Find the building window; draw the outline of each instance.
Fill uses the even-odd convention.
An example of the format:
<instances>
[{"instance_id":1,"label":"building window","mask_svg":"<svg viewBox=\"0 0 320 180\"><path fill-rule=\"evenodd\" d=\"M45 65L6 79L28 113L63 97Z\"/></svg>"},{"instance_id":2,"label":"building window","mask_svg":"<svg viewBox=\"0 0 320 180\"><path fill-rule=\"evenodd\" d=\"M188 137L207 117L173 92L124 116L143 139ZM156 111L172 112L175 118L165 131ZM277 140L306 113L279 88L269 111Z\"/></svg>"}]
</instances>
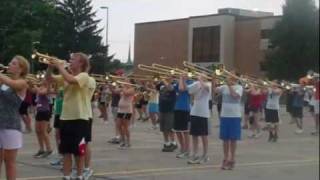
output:
<instances>
[{"instance_id":1,"label":"building window","mask_svg":"<svg viewBox=\"0 0 320 180\"><path fill-rule=\"evenodd\" d=\"M264 29L262 30L261 31L261 36L260 34L261 38L262 39L270 39L271 35L271 31L273 30L269 29Z\"/></svg>"},{"instance_id":2,"label":"building window","mask_svg":"<svg viewBox=\"0 0 320 180\"><path fill-rule=\"evenodd\" d=\"M195 62L201 63L202 62L206 63L211 62L220 62L220 26L211 26L209 27L194 28L193 31L193 36L192 57L192 61Z\"/></svg>"}]
</instances>

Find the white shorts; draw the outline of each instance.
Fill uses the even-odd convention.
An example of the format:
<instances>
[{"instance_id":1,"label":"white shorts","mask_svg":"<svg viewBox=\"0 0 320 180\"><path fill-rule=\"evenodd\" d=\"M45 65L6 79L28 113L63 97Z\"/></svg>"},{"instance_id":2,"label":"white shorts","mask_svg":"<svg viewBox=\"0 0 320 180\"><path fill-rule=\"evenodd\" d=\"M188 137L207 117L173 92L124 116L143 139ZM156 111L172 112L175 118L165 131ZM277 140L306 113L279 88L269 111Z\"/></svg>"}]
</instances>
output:
<instances>
[{"instance_id":1,"label":"white shorts","mask_svg":"<svg viewBox=\"0 0 320 180\"><path fill-rule=\"evenodd\" d=\"M21 132L17 130L5 129L1 129L0 132L0 149L10 150L19 149L22 147L22 134Z\"/></svg>"},{"instance_id":2,"label":"white shorts","mask_svg":"<svg viewBox=\"0 0 320 180\"><path fill-rule=\"evenodd\" d=\"M315 100L314 103L314 110L315 114L319 114L319 100Z\"/></svg>"}]
</instances>

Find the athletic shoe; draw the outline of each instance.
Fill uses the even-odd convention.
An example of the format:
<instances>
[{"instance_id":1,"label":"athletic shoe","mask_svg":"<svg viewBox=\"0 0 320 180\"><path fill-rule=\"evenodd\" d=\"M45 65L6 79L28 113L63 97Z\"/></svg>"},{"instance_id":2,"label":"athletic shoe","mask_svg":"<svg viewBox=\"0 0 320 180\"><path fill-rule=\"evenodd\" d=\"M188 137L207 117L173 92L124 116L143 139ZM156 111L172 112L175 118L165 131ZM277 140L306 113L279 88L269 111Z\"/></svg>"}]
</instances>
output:
<instances>
[{"instance_id":1,"label":"athletic shoe","mask_svg":"<svg viewBox=\"0 0 320 180\"><path fill-rule=\"evenodd\" d=\"M41 158L42 156L45 152L45 151L40 150L35 154L32 156L35 158Z\"/></svg>"},{"instance_id":2,"label":"athletic shoe","mask_svg":"<svg viewBox=\"0 0 320 180\"><path fill-rule=\"evenodd\" d=\"M113 138L112 139L108 141L108 143L115 144L120 144L120 139L115 137Z\"/></svg>"},{"instance_id":3,"label":"athletic shoe","mask_svg":"<svg viewBox=\"0 0 320 180\"><path fill-rule=\"evenodd\" d=\"M199 163L202 164L207 163L209 161L209 157L207 156L202 156L200 159Z\"/></svg>"},{"instance_id":4,"label":"athletic shoe","mask_svg":"<svg viewBox=\"0 0 320 180\"><path fill-rule=\"evenodd\" d=\"M185 153L187 152L181 152L177 154L176 157L177 159L181 159L185 158Z\"/></svg>"},{"instance_id":5,"label":"athletic shoe","mask_svg":"<svg viewBox=\"0 0 320 180\"><path fill-rule=\"evenodd\" d=\"M50 162L50 165L53 166L62 166L63 165L63 161L60 157L59 159L54 160Z\"/></svg>"},{"instance_id":6,"label":"athletic shoe","mask_svg":"<svg viewBox=\"0 0 320 180\"><path fill-rule=\"evenodd\" d=\"M41 158L45 158L49 156L54 152L52 151L47 151L43 153L41 157Z\"/></svg>"},{"instance_id":7,"label":"athletic shoe","mask_svg":"<svg viewBox=\"0 0 320 180\"><path fill-rule=\"evenodd\" d=\"M164 145L163 150L162 148L162 152L173 152L174 150L172 147L172 145Z\"/></svg>"},{"instance_id":8,"label":"athletic shoe","mask_svg":"<svg viewBox=\"0 0 320 180\"><path fill-rule=\"evenodd\" d=\"M84 180L89 180L89 179L93 174L93 170L91 169L85 169L84 168L83 173Z\"/></svg>"},{"instance_id":9,"label":"athletic shoe","mask_svg":"<svg viewBox=\"0 0 320 180\"><path fill-rule=\"evenodd\" d=\"M171 146L170 144L172 151L174 151L178 148L177 144L171 143Z\"/></svg>"},{"instance_id":10,"label":"athletic shoe","mask_svg":"<svg viewBox=\"0 0 320 180\"><path fill-rule=\"evenodd\" d=\"M70 176L65 176L61 179L64 180L71 180Z\"/></svg>"},{"instance_id":11,"label":"athletic shoe","mask_svg":"<svg viewBox=\"0 0 320 180\"><path fill-rule=\"evenodd\" d=\"M200 162L201 158L197 156L194 156L190 159L189 159L187 163L190 164L200 164Z\"/></svg>"},{"instance_id":12,"label":"athletic shoe","mask_svg":"<svg viewBox=\"0 0 320 180\"><path fill-rule=\"evenodd\" d=\"M125 143L121 143L123 144L120 144L119 148L120 150L124 150L128 148L127 147Z\"/></svg>"}]
</instances>

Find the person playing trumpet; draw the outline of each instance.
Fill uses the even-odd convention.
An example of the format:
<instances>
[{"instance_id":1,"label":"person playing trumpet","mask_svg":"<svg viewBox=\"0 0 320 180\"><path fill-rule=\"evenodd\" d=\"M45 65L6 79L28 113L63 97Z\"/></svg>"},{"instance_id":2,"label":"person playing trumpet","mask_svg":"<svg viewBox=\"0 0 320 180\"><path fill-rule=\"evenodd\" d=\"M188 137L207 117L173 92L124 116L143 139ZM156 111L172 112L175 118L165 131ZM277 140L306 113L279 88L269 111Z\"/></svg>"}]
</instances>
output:
<instances>
[{"instance_id":1,"label":"person playing trumpet","mask_svg":"<svg viewBox=\"0 0 320 180\"><path fill-rule=\"evenodd\" d=\"M91 117L91 100L93 93L95 87L91 87L88 72L90 64L88 56L80 52L78 53L73 53L70 58L69 73L65 68L64 63L57 61L51 61L46 75L48 80L51 81L63 82L64 86L64 90L63 105L60 120L60 151L63 155L63 170L64 180L71 180L72 156L74 154L77 170L77 178L83 180L84 157L86 153L85 146L86 148L86 140L89 135L89 120ZM61 75L62 76L51 76L51 67L57 68Z\"/></svg>"},{"instance_id":2,"label":"person playing trumpet","mask_svg":"<svg viewBox=\"0 0 320 180\"><path fill-rule=\"evenodd\" d=\"M23 57L18 55L13 58L9 64L7 71L10 75L10 77L6 76L0 72L0 171L3 162L6 170L6 176L8 180L15 180L17 172L16 171L16 159L18 151L22 146L22 135L21 120L20 116L19 111L20 106L26 95L28 87L26 77L29 71L29 64L27 60Z\"/></svg>"},{"instance_id":3,"label":"person playing trumpet","mask_svg":"<svg viewBox=\"0 0 320 180\"><path fill-rule=\"evenodd\" d=\"M242 86L237 83L237 79L233 76L229 76L225 85L222 85L216 88L216 81L214 76L212 81L213 87L214 92L222 94L222 107L220 119L220 138L223 142L223 150L224 156L221 168L223 170L227 170L225 169L232 170L235 165L235 159L237 143L241 138L241 99L243 92Z\"/></svg>"},{"instance_id":4,"label":"person playing trumpet","mask_svg":"<svg viewBox=\"0 0 320 180\"><path fill-rule=\"evenodd\" d=\"M188 164L198 164L205 163L209 160L208 155L208 139L209 129L208 120L210 117L209 100L211 97L211 88L203 74L200 74L197 81L187 86L185 83L185 85L190 95L193 95L194 99L190 114L190 134L192 137L192 145L193 153L188 161ZM201 138L203 147L202 149L203 151L202 156L198 156L199 142L199 138Z\"/></svg>"},{"instance_id":5,"label":"person playing trumpet","mask_svg":"<svg viewBox=\"0 0 320 180\"><path fill-rule=\"evenodd\" d=\"M129 126L133 111L133 99L135 91L134 87L130 85L129 84L129 80L127 80L127 84L123 84L121 89L120 92L120 98L118 106L117 120L117 124L120 134L121 140L120 149L126 149L131 147L131 143Z\"/></svg>"}]
</instances>

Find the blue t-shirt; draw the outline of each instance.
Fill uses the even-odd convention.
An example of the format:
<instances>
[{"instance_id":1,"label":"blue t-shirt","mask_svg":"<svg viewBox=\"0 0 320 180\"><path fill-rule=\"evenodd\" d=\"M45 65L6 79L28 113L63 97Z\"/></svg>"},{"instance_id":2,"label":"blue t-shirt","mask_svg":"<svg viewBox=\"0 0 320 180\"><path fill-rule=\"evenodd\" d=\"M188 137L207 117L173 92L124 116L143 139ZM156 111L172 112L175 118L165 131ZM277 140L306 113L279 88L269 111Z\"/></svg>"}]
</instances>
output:
<instances>
[{"instance_id":1,"label":"blue t-shirt","mask_svg":"<svg viewBox=\"0 0 320 180\"><path fill-rule=\"evenodd\" d=\"M179 84L175 82L174 87L176 93L176 97L175 110L188 111L190 111L191 106L190 97L190 96L187 90L183 91L180 91L179 88ZM187 80L186 83L188 85L192 84L192 82L191 80Z\"/></svg>"}]
</instances>

